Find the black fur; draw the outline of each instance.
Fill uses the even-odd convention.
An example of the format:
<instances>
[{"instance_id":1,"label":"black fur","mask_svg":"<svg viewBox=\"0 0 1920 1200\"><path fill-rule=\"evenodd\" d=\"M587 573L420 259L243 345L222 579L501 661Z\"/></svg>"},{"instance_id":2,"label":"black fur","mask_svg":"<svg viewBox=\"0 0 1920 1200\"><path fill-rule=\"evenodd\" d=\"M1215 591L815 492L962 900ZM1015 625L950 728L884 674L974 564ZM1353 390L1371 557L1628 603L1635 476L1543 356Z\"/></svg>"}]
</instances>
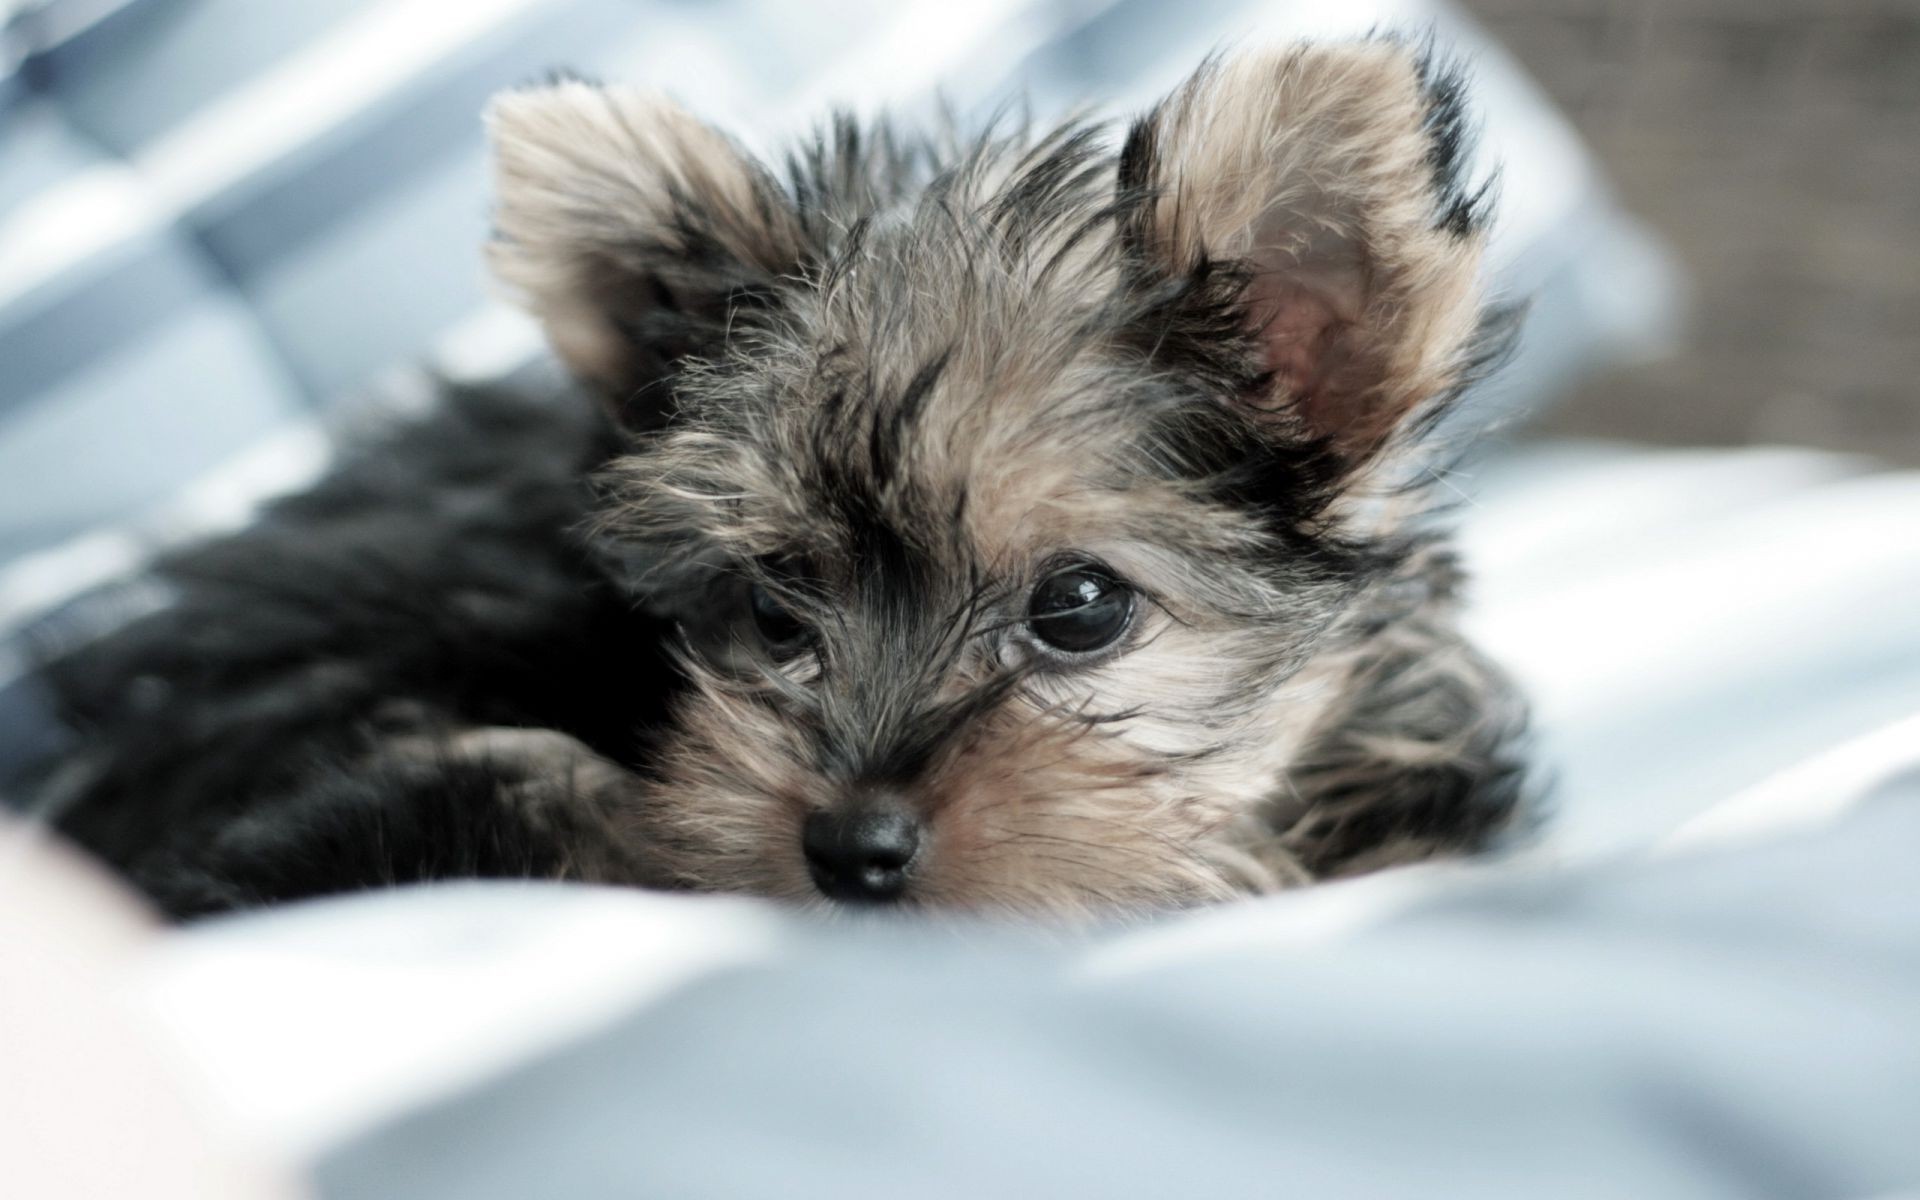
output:
<instances>
[{"instance_id":1,"label":"black fur","mask_svg":"<svg viewBox=\"0 0 1920 1200\"><path fill-rule=\"evenodd\" d=\"M597 406L571 391L535 396L497 389L449 388L432 418L348 451L318 487L272 505L252 529L169 557L154 567L174 602L47 668L65 720L82 736L83 753L45 784L43 800L59 826L178 914L414 878L555 874L568 830L544 829L498 797L502 779L473 764L365 760L380 739L483 725L562 729L613 762L638 765L674 684L657 620L631 611L576 533L591 504L590 474L619 444Z\"/></svg>"}]
</instances>

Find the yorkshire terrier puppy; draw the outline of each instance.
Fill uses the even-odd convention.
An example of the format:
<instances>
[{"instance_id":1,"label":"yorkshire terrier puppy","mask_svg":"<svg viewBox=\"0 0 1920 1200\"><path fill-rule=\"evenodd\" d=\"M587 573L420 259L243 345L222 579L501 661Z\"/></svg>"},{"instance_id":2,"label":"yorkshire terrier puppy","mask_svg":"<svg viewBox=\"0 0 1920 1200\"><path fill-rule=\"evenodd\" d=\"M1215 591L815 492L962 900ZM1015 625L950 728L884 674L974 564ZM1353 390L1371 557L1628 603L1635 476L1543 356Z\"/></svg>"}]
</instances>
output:
<instances>
[{"instance_id":1,"label":"yorkshire terrier puppy","mask_svg":"<svg viewBox=\"0 0 1920 1200\"><path fill-rule=\"evenodd\" d=\"M468 875L540 875L831 902L1110 915L1209 902L1491 845L1522 808L1521 703L1454 625L1461 578L1434 509L1443 450L1433 428L1493 360L1506 328L1478 290L1485 195L1464 186L1460 81L1402 42L1380 40L1259 51L1210 63L1118 139L1096 124L921 138L843 118L775 173L682 109L640 92L569 80L498 97L489 114L499 189L491 266L600 405L574 395L449 390L440 413L351 453L317 489L273 506L253 529L159 563L171 603L49 672L82 748L45 786L59 823L180 915L403 880Z\"/></svg>"}]
</instances>

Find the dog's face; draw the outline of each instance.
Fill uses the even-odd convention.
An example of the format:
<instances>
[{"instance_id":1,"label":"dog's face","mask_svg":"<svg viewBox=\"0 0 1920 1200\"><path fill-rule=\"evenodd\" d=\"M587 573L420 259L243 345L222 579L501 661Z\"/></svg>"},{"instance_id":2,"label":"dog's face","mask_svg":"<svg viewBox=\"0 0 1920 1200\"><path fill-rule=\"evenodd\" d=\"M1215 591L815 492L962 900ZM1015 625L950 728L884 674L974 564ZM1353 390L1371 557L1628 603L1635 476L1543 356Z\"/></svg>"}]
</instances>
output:
<instances>
[{"instance_id":1,"label":"dog's face","mask_svg":"<svg viewBox=\"0 0 1920 1200\"><path fill-rule=\"evenodd\" d=\"M1376 43L1250 56L1208 68L1140 123L1117 153L1086 128L943 149L841 126L779 184L723 138L665 103L575 82L502 98L492 114L501 177L495 269L543 319L558 350L637 430L635 452L615 465L600 537L642 601L679 617L692 679L634 830L674 884L799 898L1102 911L1203 901L1294 882L1303 873L1262 829L1263 811L1284 799L1288 767L1341 692L1354 599L1392 576L1407 548L1387 481L1402 472L1412 419L1457 387L1475 330L1479 212L1455 190L1453 92L1397 45Z\"/></svg>"}]
</instances>

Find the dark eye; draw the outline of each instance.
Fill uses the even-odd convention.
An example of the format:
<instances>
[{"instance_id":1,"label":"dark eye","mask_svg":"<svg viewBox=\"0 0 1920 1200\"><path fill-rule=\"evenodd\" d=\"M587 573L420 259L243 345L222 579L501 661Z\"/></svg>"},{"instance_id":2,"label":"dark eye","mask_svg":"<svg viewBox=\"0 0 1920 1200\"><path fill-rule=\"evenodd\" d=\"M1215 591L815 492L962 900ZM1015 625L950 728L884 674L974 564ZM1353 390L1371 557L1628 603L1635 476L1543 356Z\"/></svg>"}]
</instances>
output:
<instances>
[{"instance_id":1,"label":"dark eye","mask_svg":"<svg viewBox=\"0 0 1920 1200\"><path fill-rule=\"evenodd\" d=\"M749 602L755 626L770 647L777 650L797 647L809 634L809 628L768 589L757 583L750 587Z\"/></svg>"},{"instance_id":2,"label":"dark eye","mask_svg":"<svg viewBox=\"0 0 1920 1200\"><path fill-rule=\"evenodd\" d=\"M1039 582L1029 599L1028 624L1035 636L1054 649L1081 654L1100 649L1114 643L1129 625L1133 611L1133 593L1128 586L1094 565L1082 565L1060 570Z\"/></svg>"}]
</instances>

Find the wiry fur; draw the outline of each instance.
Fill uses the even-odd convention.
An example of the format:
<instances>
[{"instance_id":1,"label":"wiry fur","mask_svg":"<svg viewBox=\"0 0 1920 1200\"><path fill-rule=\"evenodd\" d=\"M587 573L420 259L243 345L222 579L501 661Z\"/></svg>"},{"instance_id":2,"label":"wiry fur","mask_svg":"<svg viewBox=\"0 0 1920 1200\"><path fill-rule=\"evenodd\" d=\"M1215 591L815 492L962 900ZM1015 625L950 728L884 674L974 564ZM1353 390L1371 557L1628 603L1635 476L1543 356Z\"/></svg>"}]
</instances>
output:
<instances>
[{"instance_id":1,"label":"wiry fur","mask_svg":"<svg viewBox=\"0 0 1920 1200\"><path fill-rule=\"evenodd\" d=\"M484 718L462 700L441 724L470 732L419 760L468 770L490 724L547 725L593 746L592 826L612 844L567 831L590 876L809 899L818 896L800 850L802 822L881 790L910 807L927 831L906 897L923 904L1101 913L1202 902L1489 844L1519 800L1518 707L1502 678L1455 631L1458 573L1431 516L1432 420L1472 382L1499 336L1476 300L1484 205L1460 185L1458 84L1400 44L1379 42L1267 52L1211 64L1115 147L1097 125L921 141L843 120L775 177L718 134L663 101L574 81L502 97L491 112L501 193L493 265L630 432L585 531L597 555L580 588L613 590L672 627L680 686L656 741L615 745L540 713ZM1136 593L1136 618L1121 644L1073 662L1047 652L1024 626L1026 596L1062 560L1100 561ZM750 584L774 594L813 631L806 653L779 660L761 644L746 613ZM646 708L616 700L599 723ZM359 750L392 756L384 733Z\"/></svg>"}]
</instances>

